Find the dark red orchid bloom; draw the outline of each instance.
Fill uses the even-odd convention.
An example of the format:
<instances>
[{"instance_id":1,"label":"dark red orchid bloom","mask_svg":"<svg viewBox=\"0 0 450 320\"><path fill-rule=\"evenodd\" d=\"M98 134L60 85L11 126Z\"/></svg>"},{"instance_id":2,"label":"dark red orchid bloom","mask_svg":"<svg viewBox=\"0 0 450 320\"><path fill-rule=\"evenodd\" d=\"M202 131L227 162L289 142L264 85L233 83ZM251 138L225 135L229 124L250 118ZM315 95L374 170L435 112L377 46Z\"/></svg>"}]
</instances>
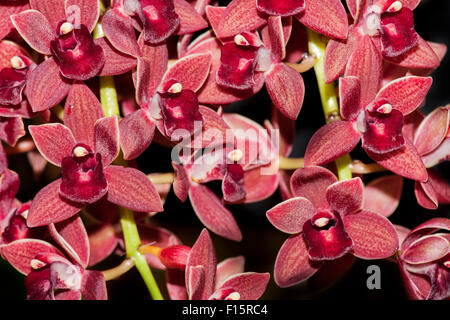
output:
<instances>
[{"instance_id":1,"label":"dark red orchid bloom","mask_svg":"<svg viewBox=\"0 0 450 320\"><path fill-rule=\"evenodd\" d=\"M215 250L208 231L204 229L192 247L187 258L185 269L185 280L187 295L187 299L192 300L256 300L260 298L264 292L267 286L270 277L269 273L243 272L243 259L239 257L225 260L217 266Z\"/></svg>"},{"instance_id":2,"label":"dark red orchid bloom","mask_svg":"<svg viewBox=\"0 0 450 320\"><path fill-rule=\"evenodd\" d=\"M95 43L90 33L94 28L98 20L100 11L99 2L95 0L83 1L72 0L68 1L61 0L52 2L40 1L34 1L30 3L32 9L10 16L13 24L23 38L33 49L42 54L50 57L40 64L36 68L29 76L26 91L27 96L34 112L48 109L62 100L68 93L74 80L87 80L97 75L102 69L105 62L105 55L101 46Z\"/></svg>"},{"instance_id":3,"label":"dark red orchid bloom","mask_svg":"<svg viewBox=\"0 0 450 320\"><path fill-rule=\"evenodd\" d=\"M175 34L179 35L190 34L208 27L207 23L191 4L183 0L117 0L113 2L112 7L107 11L102 19L102 26L106 36L113 46L121 52L138 58L141 54L135 33L135 29L141 32L141 36L146 43L150 45L161 45L171 36Z\"/></svg>"},{"instance_id":4,"label":"dark red orchid bloom","mask_svg":"<svg viewBox=\"0 0 450 320\"><path fill-rule=\"evenodd\" d=\"M405 138L402 132L404 117L418 108L423 101L432 83L432 79L428 77L421 77L411 76L401 78L391 82L383 88L374 96L365 97L361 81L355 77L349 77L341 78L339 83L341 120L332 122L324 126L315 133L309 142L305 155L305 165L321 165L332 161L349 152L362 140L362 146L370 157L384 167L404 177L423 182L427 181L428 176L424 165L412 142ZM336 139L327 139L332 135Z\"/></svg>"},{"instance_id":5,"label":"dark red orchid bloom","mask_svg":"<svg viewBox=\"0 0 450 320\"><path fill-rule=\"evenodd\" d=\"M49 225L49 232L55 242L63 251L46 241L35 239L20 239L0 247L0 253L15 269L26 276L25 283L27 294L27 299L32 300L78 300L82 298L88 300L107 300L107 295L105 281L101 272L86 269L89 258L89 244L87 234L81 218L75 216L63 222Z\"/></svg>"},{"instance_id":6,"label":"dark red orchid bloom","mask_svg":"<svg viewBox=\"0 0 450 320\"><path fill-rule=\"evenodd\" d=\"M287 56L286 45L292 31L292 24L288 21L284 21L279 17L270 17L262 41L256 33L245 32L238 34L232 38L222 38L223 44L211 36L203 38L191 46L186 54L203 53L209 52L214 56L209 77L198 96L201 103L221 105L228 104L250 96L260 91L265 83L274 105L286 116L292 119L296 119L302 107L304 95L304 83L300 74L282 62ZM225 8L208 6L205 10L216 36L218 33L218 26L220 14Z\"/></svg>"},{"instance_id":7,"label":"dark red orchid bloom","mask_svg":"<svg viewBox=\"0 0 450 320\"><path fill-rule=\"evenodd\" d=\"M225 10L219 18L220 21L218 25L216 34L220 38L232 37L243 32L253 31L267 23L268 16L277 16L284 17L295 16L296 19L307 27L330 38L343 39L347 38L348 24L347 14L341 2L337 0L290 0L286 1L266 0L233 0L228 5ZM327 7L327 10L322 9Z\"/></svg>"},{"instance_id":8,"label":"dark red orchid bloom","mask_svg":"<svg viewBox=\"0 0 450 320\"><path fill-rule=\"evenodd\" d=\"M411 231L403 227L397 226L397 230L402 240L400 253L397 258L400 269L408 296L412 299L417 300L435 300L448 299L450 296L450 273L449 269L450 261L450 237L448 232L450 231L450 220L446 218L433 218L423 223L412 230Z\"/></svg>"},{"instance_id":9,"label":"dark red orchid bloom","mask_svg":"<svg viewBox=\"0 0 450 320\"><path fill-rule=\"evenodd\" d=\"M427 70L436 68L440 63L440 59L430 45L417 34L414 29L412 11L419 4L420 0L346 0L355 22L350 26L347 40L330 40L327 46L325 57L325 74L327 82L332 82L342 76L355 76L359 78L365 91L375 93L378 89L383 75L382 70L382 63L383 59L402 68Z\"/></svg>"},{"instance_id":10,"label":"dark red orchid bloom","mask_svg":"<svg viewBox=\"0 0 450 320\"><path fill-rule=\"evenodd\" d=\"M217 180L222 181L222 189L223 199L227 204L240 203L251 203L263 200L268 197L278 188L278 154L271 142L270 137L266 130L256 123L246 118L236 114L224 114L223 117L229 129L233 129L235 144L229 145L216 144L207 149L197 157L197 152L190 158L181 159L181 163L172 162L176 173L174 185L174 192L181 201L185 201L189 197L195 212L203 224L211 231L223 237L239 242L243 238L240 230L232 214L224 205L223 201L211 190L204 184Z\"/></svg>"},{"instance_id":11,"label":"dark red orchid bloom","mask_svg":"<svg viewBox=\"0 0 450 320\"><path fill-rule=\"evenodd\" d=\"M120 123L121 146L124 152L124 159L133 159L139 156L152 142L156 127L161 135L172 143L189 138L198 130L207 130L209 123L215 124L223 122L218 114L206 107L199 105L196 93L202 86L209 73L211 62L211 57L210 53L188 55L179 60L167 69L167 56L161 50L149 48L148 55L138 59L138 65L136 73L136 99L141 109L126 115ZM160 57L162 63L157 62Z\"/></svg>"},{"instance_id":12,"label":"dark red orchid bloom","mask_svg":"<svg viewBox=\"0 0 450 320\"><path fill-rule=\"evenodd\" d=\"M39 151L50 162L61 167L62 177L48 185L39 192L33 200L27 220L27 224L31 227L62 221L78 213L84 205L96 202L104 196L109 201L136 211L153 212L162 210L161 202L158 194L153 185L145 174L135 169L112 165L112 161L116 158L119 152L119 130L117 117L103 117L101 106L94 94L83 84L74 84L70 94L66 101L64 116L64 125L58 123L30 126L30 132Z\"/></svg>"},{"instance_id":13,"label":"dark red orchid bloom","mask_svg":"<svg viewBox=\"0 0 450 320\"><path fill-rule=\"evenodd\" d=\"M364 206L364 187L359 177L339 182L332 172L322 167L310 166L295 171L291 178L291 189L294 197L275 206L267 212L268 219L278 229L292 235L281 247L276 260L274 274L275 281L281 287L291 286L307 279L317 272L326 261L338 259L348 253L363 259L382 259L392 256L398 249L398 238L394 228L390 222L380 214L366 210Z\"/></svg>"}]
</instances>

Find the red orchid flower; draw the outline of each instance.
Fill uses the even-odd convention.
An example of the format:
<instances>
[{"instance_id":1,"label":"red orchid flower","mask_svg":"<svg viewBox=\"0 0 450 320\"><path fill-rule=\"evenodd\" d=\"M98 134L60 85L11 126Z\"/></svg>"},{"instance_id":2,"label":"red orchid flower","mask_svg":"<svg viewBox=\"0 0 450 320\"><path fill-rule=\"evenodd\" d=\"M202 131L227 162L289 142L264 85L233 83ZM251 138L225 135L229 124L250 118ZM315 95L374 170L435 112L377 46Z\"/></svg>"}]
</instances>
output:
<instances>
[{"instance_id":1,"label":"red orchid flower","mask_svg":"<svg viewBox=\"0 0 450 320\"><path fill-rule=\"evenodd\" d=\"M410 299L419 300L433 300L448 299L450 296L450 273L449 271L450 239L448 231L450 231L450 220L446 218L433 218L423 223L415 228L411 231L403 227L397 227L400 237L404 239L401 244L401 251L397 258L400 269L406 290Z\"/></svg>"},{"instance_id":2,"label":"red orchid flower","mask_svg":"<svg viewBox=\"0 0 450 320\"><path fill-rule=\"evenodd\" d=\"M224 114L223 118L230 129L236 130L234 138L235 144L231 145L217 145L205 150L197 159L196 152L188 162L173 163L176 174L174 185L174 191L178 198L183 202L189 197L194 210L201 222L211 231L223 237L239 242L243 238L240 230L232 214L224 205L223 201L228 204L249 203L260 201L270 196L278 187L278 171L273 168L278 165L276 151L266 130L256 123L242 116L235 114ZM215 193L204 184L216 180L222 181L223 202ZM259 136L244 133L252 132Z\"/></svg>"},{"instance_id":3,"label":"red orchid flower","mask_svg":"<svg viewBox=\"0 0 450 320\"><path fill-rule=\"evenodd\" d=\"M339 182L332 172L322 167L310 166L295 171L291 179L291 187L294 197L275 206L267 212L268 219L277 229L293 235L284 242L280 249L275 264L274 276L277 284L281 287L291 286L307 279L317 272L324 262L337 259L348 253L363 259L382 259L392 256L398 249L398 237L392 224L382 215L366 210L363 205L364 201L364 187L359 177Z\"/></svg>"},{"instance_id":4,"label":"red orchid flower","mask_svg":"<svg viewBox=\"0 0 450 320\"><path fill-rule=\"evenodd\" d=\"M105 281L101 272L86 269L89 258L89 244L87 234L81 219L76 216L63 222L49 225L50 234L59 247L63 249L65 253L46 241L35 239L20 239L0 247L0 253L15 269L26 276L25 283L27 294L27 299L34 300L78 300L82 298L88 300L107 300L107 295Z\"/></svg>"},{"instance_id":5,"label":"red orchid flower","mask_svg":"<svg viewBox=\"0 0 450 320\"><path fill-rule=\"evenodd\" d=\"M11 23L10 16L14 14L19 13L26 10L30 8L29 0L2 0L0 3L0 41L4 38L14 30L13 24Z\"/></svg>"},{"instance_id":6,"label":"red orchid flower","mask_svg":"<svg viewBox=\"0 0 450 320\"><path fill-rule=\"evenodd\" d=\"M348 7L355 20L349 31L348 38L344 40L332 40L328 43L325 55L325 76L328 83L336 80L341 76L355 76L359 78L364 89L369 92L376 93L383 75L382 70L382 64L383 58L387 61L398 66L410 69L418 69L427 70L436 68L441 62L432 47L415 32L414 28L412 11L419 4L420 0L347 0Z\"/></svg>"},{"instance_id":7,"label":"red orchid flower","mask_svg":"<svg viewBox=\"0 0 450 320\"><path fill-rule=\"evenodd\" d=\"M120 123L120 141L124 154L124 159L133 159L139 156L152 142L156 127L161 135L173 143L192 136L196 130L196 126L204 130L208 130L210 121L213 124L223 122L215 112L204 106L199 105L196 92L201 88L209 72L212 56L208 53L188 55L179 60L166 70L167 62L167 56L160 49L154 50L149 48L147 56L138 59L138 64L136 74L136 100L142 108L127 115Z\"/></svg>"},{"instance_id":8,"label":"red orchid flower","mask_svg":"<svg viewBox=\"0 0 450 320\"><path fill-rule=\"evenodd\" d=\"M266 0L233 0L228 5L223 13L220 17L220 21L217 27L217 36L220 38L232 37L243 32L253 31L267 23L268 16L295 16L296 19L307 27L315 31L331 38L344 39L347 37L348 25L348 21L346 12L340 0L290 0L286 1ZM329 8L324 11L323 8Z\"/></svg>"},{"instance_id":9,"label":"red orchid flower","mask_svg":"<svg viewBox=\"0 0 450 320\"><path fill-rule=\"evenodd\" d=\"M119 131L117 117L103 117L101 106L94 94L83 84L74 84L70 94L67 99L64 111L64 125L58 123L30 126L30 132L39 151L50 162L61 167L62 177L43 188L33 200L27 220L27 224L31 227L43 225L64 220L78 213L86 204L95 202L105 196L107 200L135 211L146 211L153 212L162 210L161 202L154 187L145 174L135 169L112 165L112 161L116 158L119 152Z\"/></svg>"},{"instance_id":10,"label":"red orchid flower","mask_svg":"<svg viewBox=\"0 0 450 320\"><path fill-rule=\"evenodd\" d=\"M404 132L413 143L423 162L428 171L428 180L424 182L420 181L416 181L414 191L419 205L428 209L437 209L439 204L446 204L450 203L450 185L444 178L440 177L432 167L442 162L450 160L450 156L448 151L450 141L449 136L450 106L437 108L425 117L419 110L413 113L407 120Z\"/></svg>"},{"instance_id":11,"label":"red orchid flower","mask_svg":"<svg viewBox=\"0 0 450 320\"><path fill-rule=\"evenodd\" d=\"M412 76L401 78L391 82L383 88L374 96L366 97L360 81L355 77L349 77L341 78L339 82L341 120L329 123L318 130L309 141L305 154L305 165L321 165L332 161L349 152L362 140L362 147L371 158L387 169L401 176L415 180L425 182L428 178L426 170L419 155L411 142L402 135L403 118L418 108L424 99L432 83L432 79L428 77L419 77ZM331 135L335 139L328 139Z\"/></svg>"},{"instance_id":12,"label":"red orchid flower","mask_svg":"<svg viewBox=\"0 0 450 320\"><path fill-rule=\"evenodd\" d=\"M68 1L60 0L51 2L43 1L31 1L31 9L11 16L13 24L23 38L33 49L42 54L49 57L32 71L27 80L26 94L34 111L46 110L59 102L67 95L70 90L74 80L87 80L99 74L105 62L105 55L101 46L95 43L90 33L96 25L100 11L99 2L95 0L83 1L74 0Z\"/></svg>"},{"instance_id":13,"label":"red orchid flower","mask_svg":"<svg viewBox=\"0 0 450 320\"><path fill-rule=\"evenodd\" d=\"M135 29L141 32L141 36L146 43L150 45L161 45L173 34L181 35L193 33L207 27L207 23L191 4L183 0L115 0L102 19L102 26L106 36L113 46L119 51L137 58L142 54L135 34Z\"/></svg>"},{"instance_id":14,"label":"red orchid flower","mask_svg":"<svg viewBox=\"0 0 450 320\"><path fill-rule=\"evenodd\" d=\"M260 298L264 292L268 283L270 277L269 273L242 272L243 266L243 261L239 258L231 260L226 260L218 266L216 262L215 250L208 231L204 229L190 250L185 267L185 281L188 300L256 300Z\"/></svg>"},{"instance_id":15,"label":"red orchid flower","mask_svg":"<svg viewBox=\"0 0 450 320\"><path fill-rule=\"evenodd\" d=\"M292 119L296 119L302 107L304 94L304 83L300 74L282 62L287 56L286 44L292 32L292 24L288 21L284 21L279 17L270 17L268 21L267 29L263 34L264 44L256 33L244 32L232 38L222 38L223 46L218 40L207 35L192 43L186 54L203 53L210 52L213 58L210 74L204 86L200 91L198 97L201 103L220 105L229 104L257 93L265 84L273 103L283 114ZM206 12L213 29L217 36L218 19L225 8L208 6Z\"/></svg>"}]
</instances>

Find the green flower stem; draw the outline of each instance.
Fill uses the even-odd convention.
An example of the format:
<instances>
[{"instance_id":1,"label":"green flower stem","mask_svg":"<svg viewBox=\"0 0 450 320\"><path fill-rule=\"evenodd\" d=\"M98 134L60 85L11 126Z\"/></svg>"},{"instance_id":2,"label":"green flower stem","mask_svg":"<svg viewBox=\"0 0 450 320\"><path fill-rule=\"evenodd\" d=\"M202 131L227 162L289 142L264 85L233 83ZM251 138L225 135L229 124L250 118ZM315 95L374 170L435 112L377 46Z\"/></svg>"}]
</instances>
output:
<instances>
[{"instance_id":1,"label":"green flower stem","mask_svg":"<svg viewBox=\"0 0 450 320\"><path fill-rule=\"evenodd\" d=\"M144 281L148 289L151 296L154 300L163 300L163 297L154 278L150 268L146 260L144 255L137 250L141 243L136 223L134 217L133 212L124 208L120 208L120 219L126 250L127 258L131 258ZM104 77L100 77L100 100L105 116L120 116L119 106L117 97L117 93L113 76L106 76ZM98 24L94 30L94 38L99 38L104 36L103 31L100 24ZM114 163L126 166L127 162L123 158L121 154Z\"/></svg>"},{"instance_id":2,"label":"green flower stem","mask_svg":"<svg viewBox=\"0 0 450 320\"><path fill-rule=\"evenodd\" d=\"M339 107L336 95L336 90L333 83L328 84L325 82L324 63L324 59L326 46L327 42L322 39L322 36L307 28L309 52L315 56L316 62L314 69L319 89L325 119L327 123L341 119L340 118L339 111ZM350 155L346 154L335 161L336 163L339 180L352 179L352 173L350 165L352 161Z\"/></svg>"}]
</instances>

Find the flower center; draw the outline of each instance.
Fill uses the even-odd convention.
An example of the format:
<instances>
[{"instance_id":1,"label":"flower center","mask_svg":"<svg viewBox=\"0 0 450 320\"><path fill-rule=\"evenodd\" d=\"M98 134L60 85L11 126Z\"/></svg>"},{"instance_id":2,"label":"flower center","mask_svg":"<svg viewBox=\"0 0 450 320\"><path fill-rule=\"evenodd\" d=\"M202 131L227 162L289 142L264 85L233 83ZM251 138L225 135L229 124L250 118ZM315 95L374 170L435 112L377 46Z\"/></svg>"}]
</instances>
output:
<instances>
[{"instance_id":1,"label":"flower center","mask_svg":"<svg viewBox=\"0 0 450 320\"><path fill-rule=\"evenodd\" d=\"M387 10L387 12L392 12L392 13L400 11L402 8L403 7L401 1L396 1L391 4L391 5Z\"/></svg>"},{"instance_id":2,"label":"flower center","mask_svg":"<svg viewBox=\"0 0 450 320\"><path fill-rule=\"evenodd\" d=\"M60 35L65 35L73 31L74 30L74 26L70 23L68 22L64 22L60 27Z\"/></svg>"},{"instance_id":3,"label":"flower center","mask_svg":"<svg viewBox=\"0 0 450 320\"><path fill-rule=\"evenodd\" d=\"M243 156L243 152L239 149L235 149L237 150L230 151L227 156L228 159L234 163L239 162L242 158Z\"/></svg>"},{"instance_id":4,"label":"flower center","mask_svg":"<svg viewBox=\"0 0 450 320\"><path fill-rule=\"evenodd\" d=\"M375 36L379 34L379 31L381 27L381 23L380 14L376 12L373 12L368 14L365 21L364 30L365 33L370 36Z\"/></svg>"},{"instance_id":5,"label":"flower center","mask_svg":"<svg viewBox=\"0 0 450 320\"><path fill-rule=\"evenodd\" d=\"M11 65L12 68L18 70L23 69L27 67L26 63L23 60L23 59L18 56L13 56L10 61Z\"/></svg>"},{"instance_id":6,"label":"flower center","mask_svg":"<svg viewBox=\"0 0 450 320\"><path fill-rule=\"evenodd\" d=\"M74 148L73 153L74 157L79 158L81 158L86 156L90 153L89 152L85 147L81 146L78 146Z\"/></svg>"}]
</instances>

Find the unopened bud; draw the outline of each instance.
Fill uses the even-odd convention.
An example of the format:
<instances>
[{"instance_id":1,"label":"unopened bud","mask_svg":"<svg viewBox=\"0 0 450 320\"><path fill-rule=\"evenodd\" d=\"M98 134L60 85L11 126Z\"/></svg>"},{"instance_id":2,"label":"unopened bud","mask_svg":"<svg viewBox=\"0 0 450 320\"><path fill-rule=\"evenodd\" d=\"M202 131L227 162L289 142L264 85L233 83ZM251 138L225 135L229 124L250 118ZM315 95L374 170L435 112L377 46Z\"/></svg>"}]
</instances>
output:
<instances>
[{"instance_id":1,"label":"unopened bud","mask_svg":"<svg viewBox=\"0 0 450 320\"><path fill-rule=\"evenodd\" d=\"M176 269L185 270L186 265L187 261L190 251L190 247L183 245L174 245L162 249L159 254L159 259L167 268L172 269Z\"/></svg>"}]
</instances>

